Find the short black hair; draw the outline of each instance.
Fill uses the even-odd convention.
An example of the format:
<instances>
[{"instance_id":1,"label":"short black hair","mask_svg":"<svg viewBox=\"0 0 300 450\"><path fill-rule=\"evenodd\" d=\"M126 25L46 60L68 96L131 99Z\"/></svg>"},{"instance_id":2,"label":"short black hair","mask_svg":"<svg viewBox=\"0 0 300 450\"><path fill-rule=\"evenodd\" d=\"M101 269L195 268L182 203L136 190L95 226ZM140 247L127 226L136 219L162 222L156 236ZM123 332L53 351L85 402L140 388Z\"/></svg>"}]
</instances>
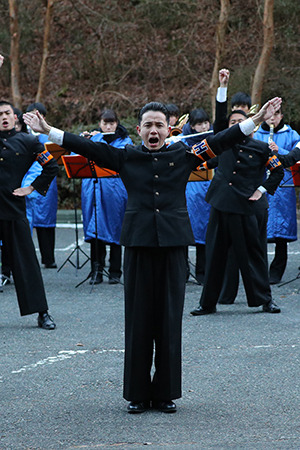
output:
<instances>
[{"instance_id":1,"label":"short black hair","mask_svg":"<svg viewBox=\"0 0 300 450\"><path fill-rule=\"evenodd\" d=\"M179 117L180 113L180 111L177 105L176 105L172 103L165 105L168 111L170 116L174 116Z\"/></svg>"},{"instance_id":2,"label":"short black hair","mask_svg":"<svg viewBox=\"0 0 300 450\"><path fill-rule=\"evenodd\" d=\"M252 104L251 97L250 95L243 92L238 92L234 94L231 99L231 108L235 107L233 106L247 105L250 110Z\"/></svg>"},{"instance_id":3,"label":"short black hair","mask_svg":"<svg viewBox=\"0 0 300 450\"><path fill-rule=\"evenodd\" d=\"M236 114L240 114L244 116L247 120L248 116L245 112L246 111L238 109L233 111L228 115L228 123L229 125L229 121L232 115Z\"/></svg>"},{"instance_id":4,"label":"short black hair","mask_svg":"<svg viewBox=\"0 0 300 450\"><path fill-rule=\"evenodd\" d=\"M201 123L208 121L210 124L210 120L208 115L206 111L202 108L195 108L197 109L192 110L190 114L189 115L189 122L191 127L194 127L196 124Z\"/></svg>"},{"instance_id":5,"label":"short black hair","mask_svg":"<svg viewBox=\"0 0 300 450\"><path fill-rule=\"evenodd\" d=\"M27 127L25 123L23 118L23 114L21 110L15 107L13 107L14 114L16 115L19 121L19 123L21 127L21 131L27 133Z\"/></svg>"},{"instance_id":6,"label":"short black hair","mask_svg":"<svg viewBox=\"0 0 300 450\"><path fill-rule=\"evenodd\" d=\"M10 106L14 111L14 107L13 106L10 102L3 100L1 101L0 102L0 106L6 105Z\"/></svg>"},{"instance_id":7,"label":"short black hair","mask_svg":"<svg viewBox=\"0 0 300 450\"><path fill-rule=\"evenodd\" d=\"M45 117L47 113L47 109L45 107L42 103L36 102L37 103L33 103L28 106L26 112L30 112L34 110L36 110L40 113Z\"/></svg>"},{"instance_id":8,"label":"short black hair","mask_svg":"<svg viewBox=\"0 0 300 450\"><path fill-rule=\"evenodd\" d=\"M139 112L138 117L138 123L141 124L142 118L145 113L149 111L154 111L161 112L165 115L167 123L169 124L170 115L168 110L164 104L159 102L150 102L143 106Z\"/></svg>"}]
</instances>

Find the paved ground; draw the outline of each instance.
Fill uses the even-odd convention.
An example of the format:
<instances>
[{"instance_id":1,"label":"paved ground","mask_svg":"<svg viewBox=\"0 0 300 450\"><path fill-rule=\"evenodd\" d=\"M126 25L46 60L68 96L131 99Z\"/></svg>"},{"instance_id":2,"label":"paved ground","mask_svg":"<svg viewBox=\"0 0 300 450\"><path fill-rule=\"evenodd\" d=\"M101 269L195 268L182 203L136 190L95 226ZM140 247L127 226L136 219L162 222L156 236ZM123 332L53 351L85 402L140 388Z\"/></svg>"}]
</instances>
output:
<instances>
[{"instance_id":1,"label":"paved ground","mask_svg":"<svg viewBox=\"0 0 300 450\"><path fill-rule=\"evenodd\" d=\"M77 271L68 261L60 271L42 269L51 312L57 323L57 330L49 332L36 328L36 316L20 317L13 285L6 286L0 296L1 311L0 324L0 450L13 450L136 449L147 447L155 449L222 449L249 450L300 449L300 421L299 414L300 392L300 342L299 335L300 313L300 278L284 286L272 288L275 300L282 308L282 313L277 315L263 314L260 308L247 308L242 287L235 305L220 305L216 316L192 317L189 312L198 302L202 287L188 282L183 323L183 398L177 401L178 413L171 415L151 411L133 417L126 412L127 403L122 399L122 378L124 345L123 318L123 294L121 285L109 285L107 281L91 290L88 282L74 287L88 275L89 263ZM73 249L75 237L74 229L57 227L56 259L60 267ZM297 277L300 263L300 244L292 243L289 248L289 259L284 281ZM81 248L88 253L89 247L84 243ZM85 261L80 251L80 265ZM82 245L82 229L78 235ZM190 251L191 259L194 260L194 252ZM273 249L270 245L270 258Z\"/></svg>"}]
</instances>

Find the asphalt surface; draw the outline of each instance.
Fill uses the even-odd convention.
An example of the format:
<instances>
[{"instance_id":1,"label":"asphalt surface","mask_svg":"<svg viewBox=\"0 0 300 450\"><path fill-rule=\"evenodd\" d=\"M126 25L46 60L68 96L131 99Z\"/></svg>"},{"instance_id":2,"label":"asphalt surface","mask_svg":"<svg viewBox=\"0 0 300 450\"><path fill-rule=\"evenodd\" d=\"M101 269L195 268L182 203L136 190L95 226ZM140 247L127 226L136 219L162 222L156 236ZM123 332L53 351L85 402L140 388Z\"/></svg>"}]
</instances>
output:
<instances>
[{"instance_id":1,"label":"asphalt surface","mask_svg":"<svg viewBox=\"0 0 300 450\"><path fill-rule=\"evenodd\" d=\"M260 312L262 308L248 308L242 286L235 305L219 305L217 315L193 317L188 313L198 302L202 287L191 282L187 283L185 308L183 319L183 398L176 401L179 412L170 415L153 411L138 415L127 414L127 403L122 397L124 342L123 285L109 285L107 280L91 289L88 281L75 288L89 274L89 262L77 270L67 261L60 271L52 269L42 269L50 312L57 324L57 330L47 331L37 328L36 315L20 317L13 283L6 285L0 295L1 312L0 321L0 450L9 450L139 449L147 447L155 449L223 449L248 450L300 449L300 419L299 415L300 385L300 342L299 335L300 313L300 278L281 287L272 287L274 299L282 308L282 313L273 315ZM74 228L59 225L56 235L56 261L60 268L74 248L75 236ZM289 245L288 265L283 281L289 281L299 275L300 245L296 242ZM75 251L72 258L75 265L78 253L80 266L86 260L82 250L89 254L89 246L83 242L81 228L79 234L80 251ZM193 249L189 252L193 263L195 254ZM269 245L270 259L275 248Z\"/></svg>"}]
</instances>

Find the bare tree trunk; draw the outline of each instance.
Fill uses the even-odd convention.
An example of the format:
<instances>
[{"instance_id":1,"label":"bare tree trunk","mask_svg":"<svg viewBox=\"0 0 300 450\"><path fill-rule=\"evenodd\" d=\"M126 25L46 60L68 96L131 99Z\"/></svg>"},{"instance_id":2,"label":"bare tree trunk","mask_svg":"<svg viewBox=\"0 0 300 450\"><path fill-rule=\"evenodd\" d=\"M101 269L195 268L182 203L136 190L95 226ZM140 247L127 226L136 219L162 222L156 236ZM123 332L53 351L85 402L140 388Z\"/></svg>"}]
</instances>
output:
<instances>
[{"instance_id":1,"label":"bare tree trunk","mask_svg":"<svg viewBox=\"0 0 300 450\"><path fill-rule=\"evenodd\" d=\"M263 85L265 75L270 58L271 54L274 44L274 27L273 14L274 0L265 0L264 11L263 25L264 37L262 50L261 54L255 73L252 88L251 96L253 104L261 104L261 101Z\"/></svg>"},{"instance_id":2,"label":"bare tree trunk","mask_svg":"<svg viewBox=\"0 0 300 450\"><path fill-rule=\"evenodd\" d=\"M10 52L11 70L11 84L13 103L17 108L22 109L22 104L20 90L20 81L19 58L19 46L20 36L18 22L18 15L17 0L9 0L10 22L11 44Z\"/></svg>"},{"instance_id":3,"label":"bare tree trunk","mask_svg":"<svg viewBox=\"0 0 300 450\"><path fill-rule=\"evenodd\" d=\"M47 0L47 7L46 14L44 31L43 50L43 54L42 61L40 69L39 83L35 101L40 103L45 85L47 72L47 61L49 53L49 42L51 27L53 10L54 0Z\"/></svg>"},{"instance_id":4,"label":"bare tree trunk","mask_svg":"<svg viewBox=\"0 0 300 450\"><path fill-rule=\"evenodd\" d=\"M218 86L218 81L219 77L218 75L223 56L224 56L224 43L227 26L230 7L230 0L220 0L221 7L220 12L219 19L216 30L216 50L214 67L212 75L211 82L209 88L211 97L212 111L213 121L215 117L215 101L216 93Z\"/></svg>"}]
</instances>

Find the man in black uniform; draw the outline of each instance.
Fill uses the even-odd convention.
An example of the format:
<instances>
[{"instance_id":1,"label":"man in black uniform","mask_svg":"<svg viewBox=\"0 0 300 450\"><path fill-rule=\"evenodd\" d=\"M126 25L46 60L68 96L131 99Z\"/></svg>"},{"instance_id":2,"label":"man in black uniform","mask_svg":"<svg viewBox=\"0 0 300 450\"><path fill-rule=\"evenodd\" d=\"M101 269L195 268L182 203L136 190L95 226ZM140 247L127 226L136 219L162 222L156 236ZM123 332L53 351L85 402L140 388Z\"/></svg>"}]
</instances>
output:
<instances>
[{"instance_id":1,"label":"man in black uniform","mask_svg":"<svg viewBox=\"0 0 300 450\"><path fill-rule=\"evenodd\" d=\"M226 265L228 261L229 249L233 252L241 272L249 307L263 306L263 311L270 313L280 313L280 309L273 301L268 276L266 231L268 202L264 194L267 190L272 196L284 175L283 168L277 157L273 154L266 143L247 137L243 142L234 146L231 151L218 157L218 169L213 179L205 200L212 205L206 238L206 267L204 285L199 306L190 312L193 316L215 313L217 303L223 286ZM228 121L229 128L248 119L244 110L235 110L230 115ZM270 176L264 181L265 169L270 170Z\"/></svg>"},{"instance_id":2,"label":"man in black uniform","mask_svg":"<svg viewBox=\"0 0 300 450\"><path fill-rule=\"evenodd\" d=\"M58 166L56 161L34 137L22 132L17 133L14 127L16 118L11 104L5 101L0 101L0 239L5 247L8 257L8 263L11 268L15 285L21 316L38 312L38 326L44 329L51 330L55 328L55 324L48 312L48 306L39 264L37 259L28 221L26 215L25 196L29 194L35 189L44 196L52 180L58 172ZM23 177L36 159L43 167L42 174L29 186L25 188L20 188Z\"/></svg>"},{"instance_id":3,"label":"man in black uniform","mask_svg":"<svg viewBox=\"0 0 300 450\"><path fill-rule=\"evenodd\" d=\"M233 247L231 246L228 253L225 273L221 292L218 301L221 304L233 304L238 293L239 285L239 266ZM213 126L215 134L216 133L225 129L228 127L227 104L227 92L230 73L229 69L221 69L219 72L220 87L218 89L216 99L216 117ZM262 247L265 251L266 262L268 262L266 239L268 214L267 211L268 205L265 201L265 208L262 208L260 202L254 202L254 208L257 204L257 209L256 213L261 240ZM242 110L247 115L249 114L251 106L251 98L247 93L237 92L231 99L231 110ZM218 163L218 158L208 161L208 169L216 168Z\"/></svg>"},{"instance_id":4,"label":"man in black uniform","mask_svg":"<svg viewBox=\"0 0 300 450\"><path fill-rule=\"evenodd\" d=\"M259 114L246 124L238 125L215 136L210 137L191 148L180 141L166 148L165 141L170 131L168 110L161 103L153 102L141 108L137 130L144 144L138 146L128 145L123 149L117 149L105 143L96 142L50 127L40 115L28 113L24 117L25 122L36 131L48 134L51 141L91 159L101 166L118 172L127 190L128 199L120 241L125 247L124 272L125 296L125 345L124 398L130 401L128 408L129 413L140 413L149 408L152 401L152 407L167 413L176 412L176 404L171 400L181 397L181 328L186 276L186 246L191 245L194 241L186 206L185 191L190 172L202 162L229 148L233 143L242 142L247 134L254 130L261 117L268 116L281 101L274 99L263 107ZM151 370L155 342L155 374L151 380Z\"/></svg>"}]
</instances>

